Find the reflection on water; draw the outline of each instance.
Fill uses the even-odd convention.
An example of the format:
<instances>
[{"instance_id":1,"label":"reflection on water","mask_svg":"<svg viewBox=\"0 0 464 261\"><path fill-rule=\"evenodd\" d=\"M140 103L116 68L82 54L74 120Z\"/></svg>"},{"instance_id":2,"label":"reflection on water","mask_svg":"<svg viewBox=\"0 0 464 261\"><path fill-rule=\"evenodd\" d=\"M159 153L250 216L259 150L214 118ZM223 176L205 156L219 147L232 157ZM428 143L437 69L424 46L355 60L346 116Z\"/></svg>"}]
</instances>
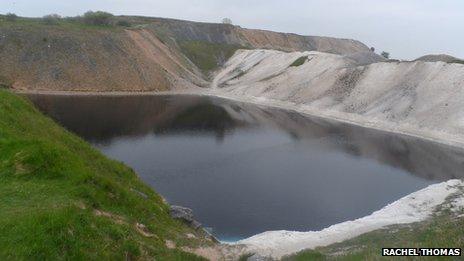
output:
<instances>
[{"instance_id":1,"label":"reflection on water","mask_svg":"<svg viewBox=\"0 0 464 261\"><path fill-rule=\"evenodd\" d=\"M436 182L456 178L463 178L464 152L458 149L409 137L396 135L316 118L309 118L294 112L239 103L213 98L190 96L135 96L113 97L77 96L55 96L33 95L31 99L40 109L69 129L89 141L108 156L121 160L135 169L144 181L151 185L172 203L193 208L196 216L205 226L213 228L214 233L222 239L232 239L241 238L268 230L319 230L332 224L366 215L405 195Z\"/></svg>"}]
</instances>

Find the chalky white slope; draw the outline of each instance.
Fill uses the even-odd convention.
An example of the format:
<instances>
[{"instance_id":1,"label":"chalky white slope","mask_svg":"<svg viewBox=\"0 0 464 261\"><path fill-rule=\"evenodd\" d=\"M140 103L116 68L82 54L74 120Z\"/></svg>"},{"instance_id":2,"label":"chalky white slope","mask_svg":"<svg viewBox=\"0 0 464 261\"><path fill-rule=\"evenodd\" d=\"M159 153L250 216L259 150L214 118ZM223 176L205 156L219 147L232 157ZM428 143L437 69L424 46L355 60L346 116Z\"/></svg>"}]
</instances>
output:
<instances>
[{"instance_id":1,"label":"chalky white slope","mask_svg":"<svg viewBox=\"0 0 464 261\"><path fill-rule=\"evenodd\" d=\"M372 53L360 53L347 56L316 52L298 52L288 53L270 50L239 50L216 75L212 84L212 90L216 90L219 95L234 99L283 107L319 116L336 119L370 127L391 131L404 133L454 144L464 145L464 80L464 64L416 61L412 62L385 62ZM299 66L290 65L300 57L305 57L305 63Z\"/></svg>"}]
</instances>

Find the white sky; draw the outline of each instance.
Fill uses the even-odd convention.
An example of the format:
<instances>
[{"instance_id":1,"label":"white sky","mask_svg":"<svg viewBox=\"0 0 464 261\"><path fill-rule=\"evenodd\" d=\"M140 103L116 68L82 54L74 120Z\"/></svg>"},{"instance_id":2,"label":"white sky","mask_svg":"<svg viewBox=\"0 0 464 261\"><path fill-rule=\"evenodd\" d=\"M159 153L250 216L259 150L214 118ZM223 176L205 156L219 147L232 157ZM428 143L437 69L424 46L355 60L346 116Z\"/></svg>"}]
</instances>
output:
<instances>
[{"instance_id":1,"label":"white sky","mask_svg":"<svg viewBox=\"0 0 464 261\"><path fill-rule=\"evenodd\" d=\"M74 16L89 10L102 10L117 14L165 17L208 22L218 22L224 17L230 17L236 25L248 28L254 28L310 35L330 36L357 39L370 46L374 46L378 52L384 50L390 52L393 58L412 59L429 53L445 53L464 58L464 0L304 0L237 0L231 1L215 0L59 0L0 0L0 13L12 12L22 16L36 17L51 13L57 13L64 16Z\"/></svg>"}]
</instances>

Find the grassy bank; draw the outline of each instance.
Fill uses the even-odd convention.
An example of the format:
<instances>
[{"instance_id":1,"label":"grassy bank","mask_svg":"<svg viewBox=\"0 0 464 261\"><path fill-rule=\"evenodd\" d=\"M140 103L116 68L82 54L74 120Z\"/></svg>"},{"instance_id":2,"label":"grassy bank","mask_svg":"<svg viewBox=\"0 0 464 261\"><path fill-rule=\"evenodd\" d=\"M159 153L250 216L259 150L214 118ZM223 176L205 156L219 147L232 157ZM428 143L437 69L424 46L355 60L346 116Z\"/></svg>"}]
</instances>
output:
<instances>
[{"instance_id":1,"label":"grassy bank","mask_svg":"<svg viewBox=\"0 0 464 261\"><path fill-rule=\"evenodd\" d=\"M194 231L183 224L170 218L167 204L163 203L162 198L141 182L133 171L121 163L108 159L79 138L63 129L48 118L40 114L29 102L5 90L0 90L0 260L59 259L144 259L171 260L195 260L200 258L180 250L181 246L194 247L200 245L213 244L204 238L201 232ZM173 249L166 247L166 240L174 242L177 247ZM195 234L196 238L188 240L187 233Z\"/></svg>"}]
</instances>

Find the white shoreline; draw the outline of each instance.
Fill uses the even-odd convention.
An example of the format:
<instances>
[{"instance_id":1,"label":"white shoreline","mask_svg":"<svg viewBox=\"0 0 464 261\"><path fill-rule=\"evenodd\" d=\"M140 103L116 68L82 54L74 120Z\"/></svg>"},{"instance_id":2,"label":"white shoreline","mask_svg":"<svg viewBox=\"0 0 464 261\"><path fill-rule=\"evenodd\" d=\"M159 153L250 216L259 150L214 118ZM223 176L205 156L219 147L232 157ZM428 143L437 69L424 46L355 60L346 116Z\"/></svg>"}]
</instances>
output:
<instances>
[{"instance_id":1,"label":"white shoreline","mask_svg":"<svg viewBox=\"0 0 464 261\"><path fill-rule=\"evenodd\" d=\"M398 224L405 224L423 221L431 216L436 208L445 202L446 198L451 195L460 191L459 187L464 185L463 181L454 179L449 181L431 185L423 189L406 196L365 217L350 221L339 223L319 231L300 232L294 231L268 231L237 242L236 244L244 245L247 252L256 253L262 256L268 256L274 258L280 258L285 255L293 254L305 249L313 249L317 247L325 246L347 240L368 232Z\"/></svg>"}]
</instances>

